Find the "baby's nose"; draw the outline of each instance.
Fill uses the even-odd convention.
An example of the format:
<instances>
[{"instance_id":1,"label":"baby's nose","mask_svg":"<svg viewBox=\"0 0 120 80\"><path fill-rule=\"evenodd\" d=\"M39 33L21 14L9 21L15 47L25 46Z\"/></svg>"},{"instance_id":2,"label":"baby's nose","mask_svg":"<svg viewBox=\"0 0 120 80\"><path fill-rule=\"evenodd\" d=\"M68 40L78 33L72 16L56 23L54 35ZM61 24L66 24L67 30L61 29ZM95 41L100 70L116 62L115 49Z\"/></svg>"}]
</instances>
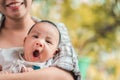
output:
<instances>
[{"instance_id":1,"label":"baby's nose","mask_svg":"<svg viewBox=\"0 0 120 80\"><path fill-rule=\"evenodd\" d=\"M44 45L44 43L40 41L37 41L35 44L38 46L43 47Z\"/></svg>"}]
</instances>

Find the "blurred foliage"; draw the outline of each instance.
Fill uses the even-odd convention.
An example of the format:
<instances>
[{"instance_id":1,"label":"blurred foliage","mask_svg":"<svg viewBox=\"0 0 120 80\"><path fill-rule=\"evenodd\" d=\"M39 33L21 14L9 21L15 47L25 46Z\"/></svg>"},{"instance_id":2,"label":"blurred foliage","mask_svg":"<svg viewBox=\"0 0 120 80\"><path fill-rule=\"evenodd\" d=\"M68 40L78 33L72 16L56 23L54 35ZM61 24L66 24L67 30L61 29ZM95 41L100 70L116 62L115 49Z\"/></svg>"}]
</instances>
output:
<instances>
[{"instance_id":1,"label":"blurred foliage","mask_svg":"<svg viewBox=\"0 0 120 80\"><path fill-rule=\"evenodd\" d=\"M75 48L75 49L79 56L79 58L86 57L90 58L91 59L91 63L86 73L86 80L120 80L120 62L119 64L120 56L120 0L34 0L31 11L32 15L36 16L42 19L49 19L58 22L64 22L67 27L68 28L72 43Z\"/></svg>"}]
</instances>

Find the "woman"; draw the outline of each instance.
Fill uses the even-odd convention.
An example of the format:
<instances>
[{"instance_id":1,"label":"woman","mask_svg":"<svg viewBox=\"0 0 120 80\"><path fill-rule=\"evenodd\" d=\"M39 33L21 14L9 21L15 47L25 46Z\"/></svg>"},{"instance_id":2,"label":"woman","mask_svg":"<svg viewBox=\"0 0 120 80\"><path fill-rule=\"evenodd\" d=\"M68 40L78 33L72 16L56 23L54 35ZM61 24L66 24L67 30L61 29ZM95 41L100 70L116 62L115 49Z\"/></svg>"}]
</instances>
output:
<instances>
[{"instance_id":1,"label":"woman","mask_svg":"<svg viewBox=\"0 0 120 80\"><path fill-rule=\"evenodd\" d=\"M30 12L29 12L32 2L32 0L0 0L0 12L5 16L2 16L1 20L0 31L0 51L7 49L11 49L17 47L19 47L18 48L23 46L23 42L24 38L27 34L28 30L30 29L32 25L38 21L37 19L31 18ZM69 39L66 28L65 27L63 24L57 24L57 25L60 30L61 35L61 39L62 39L60 44L61 50L61 51L60 55L56 56L55 60L54 58L54 62L52 66L53 67L37 70L30 72L21 73L0 75L0 80L36 80L75 80L80 80L80 76L78 67L77 62L77 58L75 54Z\"/></svg>"}]
</instances>

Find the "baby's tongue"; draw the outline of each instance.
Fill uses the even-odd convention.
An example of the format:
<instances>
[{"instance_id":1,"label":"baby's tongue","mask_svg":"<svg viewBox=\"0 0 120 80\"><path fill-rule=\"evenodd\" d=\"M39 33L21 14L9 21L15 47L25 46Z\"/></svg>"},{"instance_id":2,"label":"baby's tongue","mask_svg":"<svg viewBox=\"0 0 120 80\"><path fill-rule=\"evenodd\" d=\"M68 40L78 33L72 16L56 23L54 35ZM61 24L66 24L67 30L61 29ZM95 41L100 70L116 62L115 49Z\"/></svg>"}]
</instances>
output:
<instances>
[{"instance_id":1,"label":"baby's tongue","mask_svg":"<svg viewBox=\"0 0 120 80\"><path fill-rule=\"evenodd\" d=\"M40 53L38 52L40 51L36 50L33 52L33 56L36 57L38 57Z\"/></svg>"}]
</instances>

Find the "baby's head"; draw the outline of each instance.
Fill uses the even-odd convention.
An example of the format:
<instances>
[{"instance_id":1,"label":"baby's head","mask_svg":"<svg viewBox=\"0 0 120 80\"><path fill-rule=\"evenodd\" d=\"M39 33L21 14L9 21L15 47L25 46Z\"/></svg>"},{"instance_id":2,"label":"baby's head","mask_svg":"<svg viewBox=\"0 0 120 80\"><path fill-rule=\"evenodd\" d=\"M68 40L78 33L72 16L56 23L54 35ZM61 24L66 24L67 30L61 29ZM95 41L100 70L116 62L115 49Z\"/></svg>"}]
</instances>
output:
<instances>
[{"instance_id":1,"label":"baby's head","mask_svg":"<svg viewBox=\"0 0 120 80\"><path fill-rule=\"evenodd\" d=\"M59 52L58 45L59 47L60 39L60 33L56 25L50 21L46 20L43 20L39 22L32 26L28 33L28 34L25 39L24 42L24 56L25 60L35 62L42 62L46 61L51 58L56 54Z\"/></svg>"}]
</instances>

